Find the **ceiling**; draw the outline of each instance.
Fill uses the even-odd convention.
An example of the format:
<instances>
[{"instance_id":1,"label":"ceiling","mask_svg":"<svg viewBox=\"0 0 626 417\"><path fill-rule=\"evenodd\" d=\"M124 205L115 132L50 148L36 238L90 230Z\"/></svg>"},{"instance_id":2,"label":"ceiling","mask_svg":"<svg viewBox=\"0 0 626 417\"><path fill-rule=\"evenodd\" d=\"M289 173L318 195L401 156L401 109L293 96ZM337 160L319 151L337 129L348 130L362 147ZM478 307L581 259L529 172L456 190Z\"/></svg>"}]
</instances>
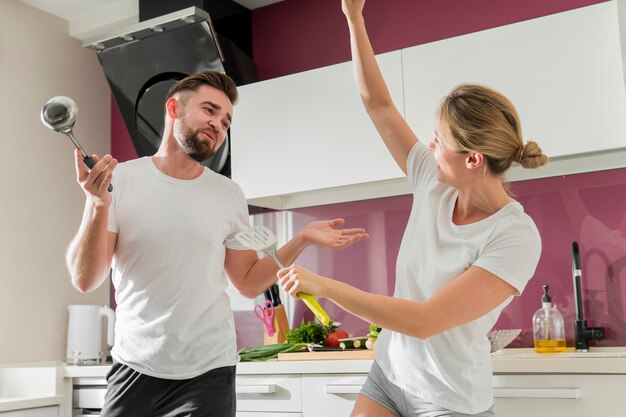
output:
<instances>
[{"instance_id":1,"label":"ceiling","mask_svg":"<svg viewBox=\"0 0 626 417\"><path fill-rule=\"evenodd\" d=\"M99 0L19 0L20 2L67 20L69 25L69 35L82 40L114 31L118 28L138 23L139 0L111 0L107 1ZM251 10L279 2L284 0L232 0Z\"/></svg>"}]
</instances>

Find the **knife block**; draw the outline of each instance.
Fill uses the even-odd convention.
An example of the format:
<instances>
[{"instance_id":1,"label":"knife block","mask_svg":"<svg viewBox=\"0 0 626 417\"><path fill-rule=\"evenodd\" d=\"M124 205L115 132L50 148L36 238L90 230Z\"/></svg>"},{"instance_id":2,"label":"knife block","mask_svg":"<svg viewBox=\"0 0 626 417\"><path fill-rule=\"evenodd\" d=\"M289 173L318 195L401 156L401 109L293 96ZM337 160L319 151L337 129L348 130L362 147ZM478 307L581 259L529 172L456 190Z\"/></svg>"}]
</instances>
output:
<instances>
[{"instance_id":1,"label":"knife block","mask_svg":"<svg viewBox=\"0 0 626 417\"><path fill-rule=\"evenodd\" d=\"M284 305L280 305L275 307L274 308L274 313L272 321L272 326L274 329L274 335L270 337L267 332L267 330L264 330L264 345L275 344L281 344L286 342L286 333L289 329L289 326Z\"/></svg>"}]
</instances>

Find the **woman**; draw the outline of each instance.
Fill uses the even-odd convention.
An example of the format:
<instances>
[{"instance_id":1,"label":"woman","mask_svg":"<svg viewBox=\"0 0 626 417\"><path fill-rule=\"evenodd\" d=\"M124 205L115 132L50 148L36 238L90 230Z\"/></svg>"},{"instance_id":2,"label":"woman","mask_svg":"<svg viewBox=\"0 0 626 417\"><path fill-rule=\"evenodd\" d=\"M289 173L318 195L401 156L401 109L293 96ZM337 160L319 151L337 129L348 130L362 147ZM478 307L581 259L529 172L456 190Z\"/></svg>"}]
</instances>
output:
<instances>
[{"instance_id":1,"label":"woman","mask_svg":"<svg viewBox=\"0 0 626 417\"><path fill-rule=\"evenodd\" d=\"M492 371L487 333L514 295L519 295L534 273L541 251L541 241L534 223L519 204L508 195L502 174L516 161L528 169L546 164L547 159L535 142L523 143L518 115L510 101L494 90L478 85L460 85L444 98L438 113L434 139L427 147L419 141L393 104L376 62L365 28L362 12L365 0L342 0L342 7L348 21L356 80L365 108L390 152L408 178L413 190L414 202L397 260L395 297L371 294L296 266L285 268L277 273L281 284L292 296L301 291L328 299L366 321L380 325L384 329L376 344L376 359L351 416L493 416Z\"/></svg>"}]
</instances>

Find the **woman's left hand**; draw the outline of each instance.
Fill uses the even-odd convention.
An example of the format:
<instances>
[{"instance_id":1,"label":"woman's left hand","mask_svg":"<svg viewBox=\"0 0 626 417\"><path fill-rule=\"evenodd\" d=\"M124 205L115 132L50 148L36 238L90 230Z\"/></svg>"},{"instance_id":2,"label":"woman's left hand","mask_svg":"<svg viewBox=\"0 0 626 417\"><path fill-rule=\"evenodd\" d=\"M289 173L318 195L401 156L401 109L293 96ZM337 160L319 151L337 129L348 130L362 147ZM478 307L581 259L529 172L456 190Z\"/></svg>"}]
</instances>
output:
<instances>
[{"instance_id":1,"label":"woman's left hand","mask_svg":"<svg viewBox=\"0 0 626 417\"><path fill-rule=\"evenodd\" d=\"M277 273L278 280L284 291L288 293L292 297L296 298L298 293L301 292L307 293L313 296L325 298L325 290L324 281L329 279L318 275L304 268L297 265L292 265L288 267L280 269Z\"/></svg>"},{"instance_id":2,"label":"woman's left hand","mask_svg":"<svg viewBox=\"0 0 626 417\"><path fill-rule=\"evenodd\" d=\"M312 222L299 232L307 243L319 247L335 249L342 249L369 237L365 230L361 228L339 229L346 221L342 218L336 218L336 219Z\"/></svg>"}]
</instances>

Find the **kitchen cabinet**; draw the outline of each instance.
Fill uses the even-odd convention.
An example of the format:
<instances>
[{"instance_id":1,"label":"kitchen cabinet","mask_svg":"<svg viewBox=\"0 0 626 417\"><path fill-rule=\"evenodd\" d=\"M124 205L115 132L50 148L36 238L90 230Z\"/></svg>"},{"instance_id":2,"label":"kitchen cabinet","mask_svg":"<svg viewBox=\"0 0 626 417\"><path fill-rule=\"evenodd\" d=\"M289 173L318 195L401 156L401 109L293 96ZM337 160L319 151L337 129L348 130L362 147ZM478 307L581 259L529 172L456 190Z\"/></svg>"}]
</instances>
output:
<instances>
[{"instance_id":1,"label":"kitchen cabinet","mask_svg":"<svg viewBox=\"0 0 626 417\"><path fill-rule=\"evenodd\" d=\"M349 416L360 391L367 378L367 374L348 374L344 375L303 375L302 378L303 403L304 417L329 416Z\"/></svg>"},{"instance_id":2,"label":"kitchen cabinet","mask_svg":"<svg viewBox=\"0 0 626 417\"><path fill-rule=\"evenodd\" d=\"M507 178L512 181L623 167L626 163L626 103L616 1L609 1L574 10L382 54L377 58L395 104L421 139L427 143L432 138L436 108L442 97L454 86L463 82L483 83L501 90L516 104L522 120L525 140L536 140L551 159L551 163L536 170L525 170L515 165ZM406 179L390 156L365 112L358 96L350 62L339 64L239 87L241 100L235 109L235 122L232 129L232 178L241 185L250 204L277 209L286 209L406 194L410 193Z\"/></svg>"},{"instance_id":3,"label":"kitchen cabinet","mask_svg":"<svg viewBox=\"0 0 626 417\"><path fill-rule=\"evenodd\" d=\"M239 87L240 98L235 110L232 132L232 177L242 188L250 204L274 208L285 208L284 201L292 196L318 190L335 190L339 188L344 192L357 189L361 185L397 180L405 184L404 176L391 157L364 110L354 82L351 61L340 64ZM377 56L381 70L388 81L389 90L395 103L402 112L403 106L402 75L400 50ZM316 205L334 201L334 197L329 198L319 195L302 205ZM357 194L352 199L362 199Z\"/></svg>"},{"instance_id":4,"label":"kitchen cabinet","mask_svg":"<svg viewBox=\"0 0 626 417\"><path fill-rule=\"evenodd\" d=\"M496 412L498 417L539 416L618 416L626 406L626 400L621 392L626 385L626 348L595 348L590 352L583 353L569 352L556 355L543 355L535 353L533 349L504 349L492 355L493 379ZM348 417L371 367L372 360L320 360L316 361L276 361L239 363L237 367L236 388L238 406L237 417ZM66 403L72 404L72 386L82 378L103 378L109 372L110 366L66 366L64 378ZM63 417L71 417L71 406L66 406Z\"/></svg>"},{"instance_id":5,"label":"kitchen cabinet","mask_svg":"<svg viewBox=\"0 0 626 417\"><path fill-rule=\"evenodd\" d=\"M584 375L580 374L560 375L548 375L544 374L526 375L514 374L510 375L494 375L495 412L498 417L525 417L531 415L537 417L552 417L557 416L580 417L587 417L592 415L605 416L615 416L619 409L624 409L625 403L623 393L626 382L626 375Z\"/></svg>"},{"instance_id":6,"label":"kitchen cabinet","mask_svg":"<svg viewBox=\"0 0 626 417\"><path fill-rule=\"evenodd\" d=\"M536 140L546 154L557 160L566 160L572 156L599 153L611 154L617 149L626 147L626 100L616 1L610 1L599 4L405 49L402 51L405 92L406 119L419 136L425 139L432 137L433 116L440 100L453 86L467 82L486 84L502 92L512 100L520 115L525 140ZM525 170L520 168L512 176L524 174L523 178L538 177L569 173L545 169ZM586 171L585 161L577 157L574 170Z\"/></svg>"},{"instance_id":7,"label":"kitchen cabinet","mask_svg":"<svg viewBox=\"0 0 626 417\"><path fill-rule=\"evenodd\" d=\"M302 417L302 396L300 380L300 375L272 375L238 375L236 380L237 414L238 417L263 417L271 415L278 417Z\"/></svg>"},{"instance_id":8,"label":"kitchen cabinet","mask_svg":"<svg viewBox=\"0 0 626 417\"><path fill-rule=\"evenodd\" d=\"M27 409L12 411L4 412L0 412L0 417L59 417L59 407L55 406L51 406L49 407L44 407Z\"/></svg>"}]
</instances>

